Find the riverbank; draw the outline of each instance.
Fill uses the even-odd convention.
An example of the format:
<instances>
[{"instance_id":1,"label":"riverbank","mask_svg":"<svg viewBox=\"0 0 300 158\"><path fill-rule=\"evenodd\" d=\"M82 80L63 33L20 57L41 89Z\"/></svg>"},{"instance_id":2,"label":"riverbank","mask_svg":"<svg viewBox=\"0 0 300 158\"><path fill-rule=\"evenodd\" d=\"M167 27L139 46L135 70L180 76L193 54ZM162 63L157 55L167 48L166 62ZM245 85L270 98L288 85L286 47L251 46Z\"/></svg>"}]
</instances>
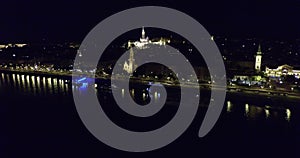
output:
<instances>
[{"instance_id":1,"label":"riverbank","mask_svg":"<svg viewBox=\"0 0 300 158\"><path fill-rule=\"evenodd\" d=\"M248 87L236 86L226 86L227 96L231 96L233 95L239 97L248 96L251 98L249 101L261 98L272 100L276 103L276 100L290 100L294 101L298 103L300 102L300 93L298 92L290 92L279 90L275 90L261 89ZM61 78L65 80L71 80L72 78L72 74L70 73L58 73L50 72L52 73L47 72L33 71L22 71L12 70L0 69L1 74L2 73L12 74L31 75L38 75L48 77L57 77ZM150 84L148 83L152 80L141 80L137 78L134 78L131 82L142 84ZM211 84L204 83L200 83L202 84L199 84L201 90L211 90ZM180 85L178 84L173 84L169 82L163 82L164 85L170 87L178 87L179 89ZM110 78L108 77L98 77L100 76L96 77L96 83L99 83L99 81L104 80L110 80ZM184 84L180 86L185 86L191 88L195 87L197 85L186 84ZM222 90L222 87L221 87L214 89L217 90ZM116 79L119 80L123 80L121 79ZM158 81L156 82L160 82L162 81Z\"/></svg>"}]
</instances>

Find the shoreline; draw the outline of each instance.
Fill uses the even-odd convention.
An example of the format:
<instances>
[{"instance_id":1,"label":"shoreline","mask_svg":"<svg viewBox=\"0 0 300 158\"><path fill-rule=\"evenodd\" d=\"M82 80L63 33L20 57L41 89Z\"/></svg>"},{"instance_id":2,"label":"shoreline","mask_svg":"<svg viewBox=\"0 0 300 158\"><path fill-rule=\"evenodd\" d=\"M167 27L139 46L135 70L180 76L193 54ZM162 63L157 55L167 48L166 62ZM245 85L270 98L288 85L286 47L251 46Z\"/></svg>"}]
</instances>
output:
<instances>
[{"instance_id":1,"label":"shoreline","mask_svg":"<svg viewBox=\"0 0 300 158\"><path fill-rule=\"evenodd\" d=\"M300 93L275 90L269 91L271 90L253 89L249 88L240 86L238 87L233 87L227 86L226 91L226 98L228 95L228 97L232 95L239 96L246 96L255 99L263 97L263 98L268 99L272 98L273 99L296 100L300 102ZM53 73L34 71L18 71L12 70L0 69L0 73L15 74L13 73L28 75L39 75L49 77L59 77L65 79L72 79L72 74ZM200 89L203 90L211 90L211 85L207 84L199 84ZM141 84L144 84L148 82L154 82L150 80L140 80L134 79L133 82ZM165 84L163 83L165 86L178 88L181 85L175 84L171 85L166 83ZM104 77L95 77L95 80L110 80L110 78ZM193 88L193 85L183 85L192 88Z\"/></svg>"}]
</instances>

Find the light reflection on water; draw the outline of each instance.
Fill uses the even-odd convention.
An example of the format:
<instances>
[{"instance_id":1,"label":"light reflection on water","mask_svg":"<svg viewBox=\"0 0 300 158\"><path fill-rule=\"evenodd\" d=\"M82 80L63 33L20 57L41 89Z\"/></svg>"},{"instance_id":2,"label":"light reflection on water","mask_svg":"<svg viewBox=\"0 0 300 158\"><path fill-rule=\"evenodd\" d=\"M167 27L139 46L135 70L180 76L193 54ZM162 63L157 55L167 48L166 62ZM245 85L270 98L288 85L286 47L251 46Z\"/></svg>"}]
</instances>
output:
<instances>
[{"instance_id":1,"label":"light reflection on water","mask_svg":"<svg viewBox=\"0 0 300 158\"><path fill-rule=\"evenodd\" d=\"M233 104L229 101L227 101L226 111L228 112L232 112L232 107L233 109L232 105Z\"/></svg>"},{"instance_id":2,"label":"light reflection on water","mask_svg":"<svg viewBox=\"0 0 300 158\"><path fill-rule=\"evenodd\" d=\"M42 95L63 94L63 95L70 94L68 87L69 85L65 83L66 82L62 79L58 77L49 77L33 75L18 74L12 73L14 74L9 74L1 73L0 84L0 88L4 88L5 87L9 89L9 90L13 92L17 92L26 95L30 95L37 96ZM68 81L70 80L65 80Z\"/></svg>"},{"instance_id":3,"label":"light reflection on water","mask_svg":"<svg viewBox=\"0 0 300 158\"><path fill-rule=\"evenodd\" d=\"M249 104L246 103L245 106L245 113L246 117L249 117L249 112L250 112L249 108Z\"/></svg>"},{"instance_id":4,"label":"light reflection on water","mask_svg":"<svg viewBox=\"0 0 300 158\"><path fill-rule=\"evenodd\" d=\"M267 109L265 109L265 114L267 119L270 115L270 111Z\"/></svg>"},{"instance_id":5,"label":"light reflection on water","mask_svg":"<svg viewBox=\"0 0 300 158\"><path fill-rule=\"evenodd\" d=\"M291 117L291 113L290 109L286 109L286 120L289 121L290 121Z\"/></svg>"},{"instance_id":6,"label":"light reflection on water","mask_svg":"<svg viewBox=\"0 0 300 158\"><path fill-rule=\"evenodd\" d=\"M264 105L266 106L259 106L246 103L243 108L244 112L244 116L245 116L247 120L258 120L263 118L266 120L284 120L288 122L290 122L291 119L293 115L291 109L276 105L277 106ZM230 114L231 113L234 111L239 111L240 105L235 105L240 103L232 103L231 101L227 101L226 106L226 113Z\"/></svg>"},{"instance_id":7,"label":"light reflection on water","mask_svg":"<svg viewBox=\"0 0 300 158\"><path fill-rule=\"evenodd\" d=\"M1 74L2 81L4 81L4 73Z\"/></svg>"},{"instance_id":8,"label":"light reflection on water","mask_svg":"<svg viewBox=\"0 0 300 158\"><path fill-rule=\"evenodd\" d=\"M25 95L41 96L42 95L46 96L49 95L72 95L70 80L58 77L49 77L34 75L27 75L14 73L10 74L1 73L0 88L4 87L8 87L13 93L21 93ZM293 109L284 107L274 108L270 105L261 106L255 105L249 103L235 102L228 100L225 103L224 111L229 115L236 113L242 113L244 117L248 120L256 120L260 119L271 120L283 120L287 122L290 122L293 116ZM130 93L133 97L138 96L135 94L141 94L142 98L144 101L152 97L153 97L156 101L160 99L160 93L156 92L150 94L147 89L142 91L134 88L127 92L123 88L119 91L122 95L123 98L125 93L126 93ZM77 90L83 91L87 88L88 84L84 84ZM95 85L91 87L98 87L100 85ZM74 88L79 88L77 87L71 87Z\"/></svg>"}]
</instances>

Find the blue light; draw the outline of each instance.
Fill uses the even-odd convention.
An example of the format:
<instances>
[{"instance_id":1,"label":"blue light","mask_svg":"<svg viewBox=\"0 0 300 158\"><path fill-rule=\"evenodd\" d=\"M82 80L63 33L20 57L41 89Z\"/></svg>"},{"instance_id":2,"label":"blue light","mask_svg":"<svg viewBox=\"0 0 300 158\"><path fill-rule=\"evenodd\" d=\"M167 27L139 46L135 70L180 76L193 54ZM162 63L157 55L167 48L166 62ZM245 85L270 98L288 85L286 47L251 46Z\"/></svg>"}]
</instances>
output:
<instances>
[{"instance_id":1,"label":"blue light","mask_svg":"<svg viewBox=\"0 0 300 158\"><path fill-rule=\"evenodd\" d=\"M78 86L78 89L81 91L86 91L91 83L92 83L92 79L91 78L83 77L82 78L75 80L75 82Z\"/></svg>"},{"instance_id":2,"label":"blue light","mask_svg":"<svg viewBox=\"0 0 300 158\"><path fill-rule=\"evenodd\" d=\"M78 80L77 81L77 82L81 82L87 79L85 78L87 77L84 77Z\"/></svg>"}]
</instances>

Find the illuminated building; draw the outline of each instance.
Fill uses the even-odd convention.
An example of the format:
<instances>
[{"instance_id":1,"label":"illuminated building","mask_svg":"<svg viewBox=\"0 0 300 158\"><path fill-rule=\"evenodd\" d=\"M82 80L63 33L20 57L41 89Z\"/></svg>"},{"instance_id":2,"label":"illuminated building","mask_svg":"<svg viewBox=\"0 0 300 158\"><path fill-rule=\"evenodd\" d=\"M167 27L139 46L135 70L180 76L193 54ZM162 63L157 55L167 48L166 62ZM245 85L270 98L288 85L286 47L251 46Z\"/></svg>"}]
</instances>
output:
<instances>
[{"instance_id":1,"label":"illuminated building","mask_svg":"<svg viewBox=\"0 0 300 158\"><path fill-rule=\"evenodd\" d=\"M255 69L258 73L259 72L261 71L261 67L262 57L261 46L259 45L257 53L255 56Z\"/></svg>"},{"instance_id":2,"label":"illuminated building","mask_svg":"<svg viewBox=\"0 0 300 158\"><path fill-rule=\"evenodd\" d=\"M27 46L27 44L10 44L4 45L6 44L1 44L0 47L0 49L12 47L17 47L21 48L25 46Z\"/></svg>"},{"instance_id":3,"label":"illuminated building","mask_svg":"<svg viewBox=\"0 0 300 158\"><path fill-rule=\"evenodd\" d=\"M142 31L142 36L139 41L136 41L132 43L133 42L128 41L128 47L129 49L132 45L133 44L136 48L143 49L147 48L147 44L151 43L151 42L147 36L146 38L146 34L143 26Z\"/></svg>"},{"instance_id":4,"label":"illuminated building","mask_svg":"<svg viewBox=\"0 0 300 158\"><path fill-rule=\"evenodd\" d=\"M237 83L241 85L249 85L247 86L256 85L260 85L264 82L266 82L265 78L264 78L258 73L261 72L262 56L261 46L259 44L258 49L258 50L255 56L254 68L255 72L253 70L253 61L251 62L237 62L241 65L236 64L236 66L238 66L242 68L248 68L252 67L251 70L240 71L238 74L234 74L234 75L231 81Z\"/></svg>"},{"instance_id":5,"label":"illuminated building","mask_svg":"<svg viewBox=\"0 0 300 158\"><path fill-rule=\"evenodd\" d=\"M15 46L21 48L27 45L28 44L15 44Z\"/></svg>"},{"instance_id":6,"label":"illuminated building","mask_svg":"<svg viewBox=\"0 0 300 158\"><path fill-rule=\"evenodd\" d=\"M128 64L126 60L123 67L124 70L130 74L132 74L134 69L136 69L137 65L135 63L133 48L131 46L130 51L130 56L129 54Z\"/></svg>"},{"instance_id":7,"label":"illuminated building","mask_svg":"<svg viewBox=\"0 0 300 158\"><path fill-rule=\"evenodd\" d=\"M170 43L170 40L163 38L162 38L158 41L153 41L149 39L150 38L146 36L146 33L144 27L142 29L142 35L139 41L135 41L135 42L128 41L128 48L132 47L132 45L139 49L144 49L148 48L148 45L151 44L162 45L166 45L166 43Z\"/></svg>"},{"instance_id":8,"label":"illuminated building","mask_svg":"<svg viewBox=\"0 0 300 158\"><path fill-rule=\"evenodd\" d=\"M166 45L167 41L168 43L171 41L163 38L162 38L158 41L153 41L149 40L149 39L146 35L146 33L144 27L142 29L142 35L139 41L132 42L128 41L128 49L130 49L130 53L129 57L128 62L126 60L123 66L123 70L124 70L130 74L132 74L134 69L138 66L136 64L135 62L133 49L131 48L135 47L137 49L148 49L151 44L160 45Z\"/></svg>"},{"instance_id":9,"label":"illuminated building","mask_svg":"<svg viewBox=\"0 0 300 158\"><path fill-rule=\"evenodd\" d=\"M276 67L278 68L272 69L268 67L267 66L265 72L266 76L271 77L279 77L289 75L293 75L297 78L299 79L300 77L300 70L294 70L293 67L286 64L284 65L283 65Z\"/></svg>"},{"instance_id":10,"label":"illuminated building","mask_svg":"<svg viewBox=\"0 0 300 158\"><path fill-rule=\"evenodd\" d=\"M6 48L6 45L0 45L0 49L5 48Z\"/></svg>"},{"instance_id":11,"label":"illuminated building","mask_svg":"<svg viewBox=\"0 0 300 158\"><path fill-rule=\"evenodd\" d=\"M149 42L149 38L145 36L145 31L143 26L142 31L142 37L140 38L140 42L144 43L148 43Z\"/></svg>"}]
</instances>

